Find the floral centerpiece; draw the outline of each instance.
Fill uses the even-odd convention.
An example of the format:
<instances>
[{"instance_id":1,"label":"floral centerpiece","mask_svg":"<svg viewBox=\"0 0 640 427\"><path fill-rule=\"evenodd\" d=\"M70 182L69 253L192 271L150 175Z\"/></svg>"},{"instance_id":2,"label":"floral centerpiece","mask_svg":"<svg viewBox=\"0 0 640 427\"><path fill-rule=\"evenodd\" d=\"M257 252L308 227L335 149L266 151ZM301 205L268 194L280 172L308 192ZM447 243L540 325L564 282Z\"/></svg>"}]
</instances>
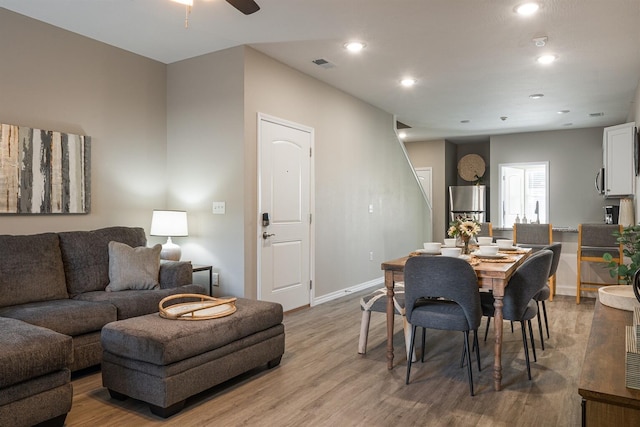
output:
<instances>
[{"instance_id":1,"label":"floral centerpiece","mask_svg":"<svg viewBox=\"0 0 640 427\"><path fill-rule=\"evenodd\" d=\"M469 243L470 239L478 234L481 230L479 223L472 217L463 216L456 218L456 220L450 223L447 233L450 237L460 238L464 244L464 248L463 253L468 254L469 252Z\"/></svg>"}]
</instances>

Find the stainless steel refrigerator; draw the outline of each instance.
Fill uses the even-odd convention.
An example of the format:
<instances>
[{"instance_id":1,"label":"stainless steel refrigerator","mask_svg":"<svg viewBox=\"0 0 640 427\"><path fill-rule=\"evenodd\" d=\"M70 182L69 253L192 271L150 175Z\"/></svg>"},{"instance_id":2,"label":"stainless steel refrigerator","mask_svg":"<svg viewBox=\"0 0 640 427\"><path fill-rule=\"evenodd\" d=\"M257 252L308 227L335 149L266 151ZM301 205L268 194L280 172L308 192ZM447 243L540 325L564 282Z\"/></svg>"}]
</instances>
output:
<instances>
[{"instance_id":1,"label":"stainless steel refrigerator","mask_svg":"<svg viewBox=\"0 0 640 427\"><path fill-rule=\"evenodd\" d=\"M470 186L449 186L449 193L450 218L452 221L461 216L470 216L474 218L479 222L485 222L486 210L486 187L483 185L472 185Z\"/></svg>"}]
</instances>

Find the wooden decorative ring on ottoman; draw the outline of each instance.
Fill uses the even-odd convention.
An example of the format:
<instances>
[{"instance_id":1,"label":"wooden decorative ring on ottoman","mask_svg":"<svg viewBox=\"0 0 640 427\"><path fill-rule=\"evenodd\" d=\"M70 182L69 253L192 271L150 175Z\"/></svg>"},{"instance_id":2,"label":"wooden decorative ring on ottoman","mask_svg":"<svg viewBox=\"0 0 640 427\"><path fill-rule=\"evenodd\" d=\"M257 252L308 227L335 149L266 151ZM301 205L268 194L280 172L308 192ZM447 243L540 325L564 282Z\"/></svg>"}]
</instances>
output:
<instances>
[{"instance_id":1,"label":"wooden decorative ring on ottoman","mask_svg":"<svg viewBox=\"0 0 640 427\"><path fill-rule=\"evenodd\" d=\"M102 373L103 386L107 388L112 398L121 399L130 397L149 403L152 413L166 418L180 411L183 407L187 398L252 369L265 365L269 368L279 365L284 349L283 306L275 303L238 298L235 302L236 312L229 316L199 321L178 321L164 318L156 313L109 323L102 328L101 339L103 350Z\"/></svg>"}]
</instances>

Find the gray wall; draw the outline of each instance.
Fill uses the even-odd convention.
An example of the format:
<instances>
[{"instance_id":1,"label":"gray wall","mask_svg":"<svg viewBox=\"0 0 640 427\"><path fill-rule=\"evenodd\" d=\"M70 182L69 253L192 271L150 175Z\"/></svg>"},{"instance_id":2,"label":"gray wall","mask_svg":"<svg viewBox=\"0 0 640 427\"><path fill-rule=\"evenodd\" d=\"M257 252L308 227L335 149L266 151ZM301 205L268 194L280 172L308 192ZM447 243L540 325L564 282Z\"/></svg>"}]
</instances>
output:
<instances>
[{"instance_id":1,"label":"gray wall","mask_svg":"<svg viewBox=\"0 0 640 427\"><path fill-rule=\"evenodd\" d=\"M549 222L558 227L565 226L576 227L580 223L603 221L603 207L605 203L603 197L597 194L594 188L595 175L602 163L602 143L603 127L593 128L491 136L490 148L491 188L490 204L494 223L498 224L499 205L498 165L502 163L549 161L549 183L550 187L549 208Z\"/></svg>"},{"instance_id":2,"label":"gray wall","mask_svg":"<svg viewBox=\"0 0 640 427\"><path fill-rule=\"evenodd\" d=\"M166 66L162 64L22 16L0 7L0 122L91 136L91 212L87 215L0 215L0 234L26 234L50 231L92 229L115 224L144 227L148 233L153 208L164 208L166 196L165 170L166 148Z\"/></svg>"},{"instance_id":3,"label":"gray wall","mask_svg":"<svg viewBox=\"0 0 640 427\"><path fill-rule=\"evenodd\" d=\"M219 274L220 287L215 293L219 295L243 295L245 249L244 245L245 179L243 116L244 94L244 57L242 48L234 48L170 64L167 73L167 136L168 140L167 173L168 208L187 209L189 218L189 237L182 239L183 258L190 259L199 264L212 265ZM212 214L213 201L225 201L225 215Z\"/></svg>"},{"instance_id":4,"label":"gray wall","mask_svg":"<svg viewBox=\"0 0 640 427\"><path fill-rule=\"evenodd\" d=\"M257 293L257 116L259 112L315 128L315 257L314 294L317 301L340 295L344 290L381 279L380 262L404 255L422 245L424 230L425 202L393 131L393 116L246 47L238 47L168 65L168 87L169 205L186 205L191 217L197 218L197 229L182 249L195 261L213 263L220 272L221 287L218 294L255 297ZM227 202L227 215L211 215L211 204L214 200ZM374 213L369 215L368 204L374 204ZM370 251L374 251L374 261L369 260Z\"/></svg>"},{"instance_id":5,"label":"gray wall","mask_svg":"<svg viewBox=\"0 0 640 427\"><path fill-rule=\"evenodd\" d=\"M247 149L247 178L255 187L255 169L256 113L261 112L315 128L315 284L315 298L321 298L381 277L380 262L402 256L422 246L425 231L426 205L419 186L394 133L394 119L392 115L286 66L252 49L246 48L246 95L245 122ZM253 207L247 210L246 223L256 225L257 208L255 195L246 201ZM246 244L254 254L256 239ZM256 264L247 258L247 267L251 268ZM371 203L375 208L371 215L367 208ZM373 262L368 259L371 250L374 254ZM257 235L252 227L248 235Z\"/></svg>"},{"instance_id":6,"label":"gray wall","mask_svg":"<svg viewBox=\"0 0 640 427\"><path fill-rule=\"evenodd\" d=\"M445 233L448 220L446 216L447 212L447 193L446 189L452 180L451 173L447 165L447 159L451 159L452 155L451 150L451 144L443 140L438 141L420 142L406 142L405 146L413 168L432 167L432 184L433 224L432 241L441 242L445 237Z\"/></svg>"}]
</instances>

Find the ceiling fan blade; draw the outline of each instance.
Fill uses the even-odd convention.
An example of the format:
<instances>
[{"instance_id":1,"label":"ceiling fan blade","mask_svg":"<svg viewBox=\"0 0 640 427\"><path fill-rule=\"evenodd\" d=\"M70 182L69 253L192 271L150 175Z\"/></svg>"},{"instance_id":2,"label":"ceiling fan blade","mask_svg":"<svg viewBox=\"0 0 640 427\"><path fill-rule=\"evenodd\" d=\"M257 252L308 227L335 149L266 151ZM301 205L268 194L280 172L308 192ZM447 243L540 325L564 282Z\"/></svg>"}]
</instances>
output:
<instances>
[{"instance_id":1,"label":"ceiling fan blade","mask_svg":"<svg viewBox=\"0 0 640 427\"><path fill-rule=\"evenodd\" d=\"M249 15L258 11L260 8L257 3L253 0L225 0L230 4L244 14Z\"/></svg>"}]
</instances>

